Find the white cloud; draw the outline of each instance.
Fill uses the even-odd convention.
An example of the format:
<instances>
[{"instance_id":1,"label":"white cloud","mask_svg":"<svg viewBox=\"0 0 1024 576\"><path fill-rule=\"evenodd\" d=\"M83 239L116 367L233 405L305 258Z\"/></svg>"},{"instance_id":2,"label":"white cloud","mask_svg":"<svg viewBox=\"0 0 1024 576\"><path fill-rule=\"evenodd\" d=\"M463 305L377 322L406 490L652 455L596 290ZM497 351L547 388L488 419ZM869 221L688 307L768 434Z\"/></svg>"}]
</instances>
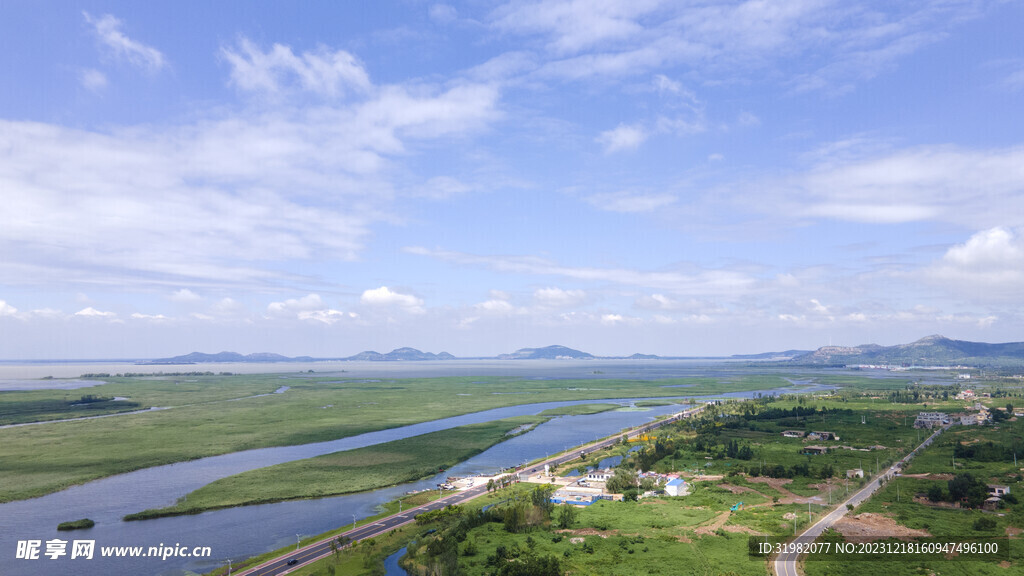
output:
<instances>
[{"instance_id":1,"label":"white cloud","mask_svg":"<svg viewBox=\"0 0 1024 576\"><path fill-rule=\"evenodd\" d=\"M318 294L309 294L299 299L288 299L282 302L273 302L268 305L267 309L267 313L272 316L295 316L301 312L308 312L325 309L325 305L321 298Z\"/></svg>"},{"instance_id":2,"label":"white cloud","mask_svg":"<svg viewBox=\"0 0 1024 576\"><path fill-rule=\"evenodd\" d=\"M328 325L332 325L341 321L358 319L358 314L351 312L347 313L332 309L323 309L321 310L307 310L301 311L297 314L298 319L318 322L323 323Z\"/></svg>"},{"instance_id":3,"label":"white cloud","mask_svg":"<svg viewBox=\"0 0 1024 576\"><path fill-rule=\"evenodd\" d=\"M850 89L853 84L892 69L899 59L945 37L950 30L981 13L983 2L908 2L883 10L872 6L850 5L830 0L795 0L780 2L753 0L736 2L674 3L654 0L639 2L552 0L542 2L512 0L493 11L489 22L497 31L538 40L547 60L539 72L544 75L577 80L591 77L636 75L683 64L699 77L749 81L755 71L772 78L789 78L793 90L825 89L838 92Z\"/></svg>"},{"instance_id":4,"label":"white cloud","mask_svg":"<svg viewBox=\"0 0 1024 576\"><path fill-rule=\"evenodd\" d=\"M605 147L605 154L610 154L618 151L636 149L647 139L648 135L647 131L641 126L621 124L614 129L603 132L594 140Z\"/></svg>"},{"instance_id":5,"label":"white cloud","mask_svg":"<svg viewBox=\"0 0 1024 576\"><path fill-rule=\"evenodd\" d=\"M363 292L360 301L365 305L377 307L396 307L410 312L419 313L423 312L423 300L415 296L394 291L386 286L381 286L380 288L374 289L369 289Z\"/></svg>"},{"instance_id":6,"label":"white cloud","mask_svg":"<svg viewBox=\"0 0 1024 576\"><path fill-rule=\"evenodd\" d=\"M926 146L903 150L879 152L873 142L864 142L850 146L842 145L819 152L817 165L803 173L779 179L762 178L736 185L731 196L718 190L714 193L720 198L729 197L728 203L720 208L735 214L736 210L769 214L772 218L823 219L885 224L932 221L976 228L1004 225L1009 217L1014 225L1024 224L1024 199L1024 147L975 150L946 146ZM859 149L868 149L867 155L857 154Z\"/></svg>"},{"instance_id":7,"label":"white cloud","mask_svg":"<svg viewBox=\"0 0 1024 576\"><path fill-rule=\"evenodd\" d=\"M133 313L131 316L132 319L140 320L155 321L165 321L170 319L166 316L161 314L151 315L139 313Z\"/></svg>"},{"instance_id":8,"label":"white cloud","mask_svg":"<svg viewBox=\"0 0 1024 576\"><path fill-rule=\"evenodd\" d=\"M574 306L580 304L586 300L587 296L586 292L582 290L565 290L555 287L540 288L534 292L534 298L541 306L562 308Z\"/></svg>"},{"instance_id":9,"label":"white cloud","mask_svg":"<svg viewBox=\"0 0 1024 576\"><path fill-rule=\"evenodd\" d=\"M448 24L457 20L458 18L458 12L453 6L446 4L434 4L429 9L428 14L431 20L439 24Z\"/></svg>"},{"instance_id":10,"label":"white cloud","mask_svg":"<svg viewBox=\"0 0 1024 576\"><path fill-rule=\"evenodd\" d=\"M597 194L588 197L587 202L603 210L628 213L651 212L672 204L677 200L673 194L649 194L625 192Z\"/></svg>"},{"instance_id":11,"label":"white cloud","mask_svg":"<svg viewBox=\"0 0 1024 576\"><path fill-rule=\"evenodd\" d=\"M79 79L82 86L87 89L94 92L99 92L107 86L108 82L106 75L98 70L89 68L81 70L79 74Z\"/></svg>"},{"instance_id":12,"label":"white cloud","mask_svg":"<svg viewBox=\"0 0 1024 576\"><path fill-rule=\"evenodd\" d=\"M973 234L965 243L951 246L939 261L933 263L924 270L925 277L940 286L971 295L974 301L1019 300L1021 287L1024 283L1024 238L1019 230L997 227Z\"/></svg>"},{"instance_id":13,"label":"white cloud","mask_svg":"<svg viewBox=\"0 0 1024 576\"><path fill-rule=\"evenodd\" d=\"M482 256L451 251L429 249L421 247L406 247L405 252L466 265L484 266L501 272L527 274L561 276L578 280L592 281L665 290L678 294L683 294L729 296L749 293L755 289L757 282L752 276L740 271L713 269L687 273L675 271L660 271L654 272L634 269L581 267L565 266L546 259L533 256Z\"/></svg>"},{"instance_id":14,"label":"white cloud","mask_svg":"<svg viewBox=\"0 0 1024 576\"><path fill-rule=\"evenodd\" d=\"M653 11L659 3L647 0L636 0L631 2L570 0L562 2L543 1L511 2L498 8L492 15L493 25L503 31L526 33L538 32L549 34L551 39L546 48L557 54L574 54L582 50L630 38L644 30L636 19Z\"/></svg>"},{"instance_id":15,"label":"white cloud","mask_svg":"<svg viewBox=\"0 0 1024 576\"><path fill-rule=\"evenodd\" d=\"M106 318L111 318L116 316L116 313L107 311L101 311L96 309L92 307L88 307L78 311L73 315L83 317Z\"/></svg>"},{"instance_id":16,"label":"white cloud","mask_svg":"<svg viewBox=\"0 0 1024 576\"><path fill-rule=\"evenodd\" d=\"M175 287L187 284L197 288L251 287L296 282L285 267L267 266L267 262L355 260L372 224L395 218L392 157L409 154L408 142L469 134L496 118L498 89L484 85L455 82L444 88L419 82L413 86L391 85L376 87L353 102L304 107L287 101L271 108L251 107L241 111L219 110L182 125L152 125L92 131L41 123L0 120L0 189L4 190L0 232L0 274L32 285L53 283ZM329 83L342 75L318 70L315 55L303 54L305 74ZM449 195L460 188L458 181L435 181Z\"/></svg>"},{"instance_id":17,"label":"white cloud","mask_svg":"<svg viewBox=\"0 0 1024 576\"><path fill-rule=\"evenodd\" d=\"M369 76L359 61L351 54L343 50L332 50L322 47L316 51L308 51L297 56L288 45L274 44L272 48L265 52L247 38L241 38L235 48L222 47L221 54L231 67L231 82L241 90L273 94L281 93L290 82L296 82L304 90L326 97L336 97L351 92L367 92L371 87Z\"/></svg>"},{"instance_id":18,"label":"white cloud","mask_svg":"<svg viewBox=\"0 0 1024 576\"><path fill-rule=\"evenodd\" d=\"M625 320L623 316L618 314L603 314L600 320L602 324L607 325L613 326L622 322Z\"/></svg>"},{"instance_id":19,"label":"white cloud","mask_svg":"<svg viewBox=\"0 0 1024 576\"><path fill-rule=\"evenodd\" d=\"M83 12L84 19L94 27L94 31L103 46L118 59L152 72L158 71L166 65L163 54L156 49L131 39L121 31L123 22L109 14L94 19L88 12Z\"/></svg>"},{"instance_id":20,"label":"white cloud","mask_svg":"<svg viewBox=\"0 0 1024 576\"><path fill-rule=\"evenodd\" d=\"M181 303L189 303L201 301L202 297L196 293L186 288L182 288L171 294L170 299L173 301Z\"/></svg>"},{"instance_id":21,"label":"white cloud","mask_svg":"<svg viewBox=\"0 0 1024 576\"><path fill-rule=\"evenodd\" d=\"M515 308L512 304L505 300L492 299L474 305L475 309L482 312L497 314L508 314L513 312Z\"/></svg>"},{"instance_id":22,"label":"white cloud","mask_svg":"<svg viewBox=\"0 0 1024 576\"><path fill-rule=\"evenodd\" d=\"M17 313L17 309L9 304L4 300L0 300L0 317L5 316L13 316Z\"/></svg>"}]
</instances>

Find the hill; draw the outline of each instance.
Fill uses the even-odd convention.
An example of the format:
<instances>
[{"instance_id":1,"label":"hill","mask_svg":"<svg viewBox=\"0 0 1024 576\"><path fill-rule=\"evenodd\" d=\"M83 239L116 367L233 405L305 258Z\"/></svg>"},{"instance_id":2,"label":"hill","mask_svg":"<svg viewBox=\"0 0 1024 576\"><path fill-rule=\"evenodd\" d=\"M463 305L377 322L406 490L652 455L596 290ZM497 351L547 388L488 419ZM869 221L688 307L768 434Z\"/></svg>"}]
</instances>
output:
<instances>
[{"instance_id":1,"label":"hill","mask_svg":"<svg viewBox=\"0 0 1024 576\"><path fill-rule=\"evenodd\" d=\"M595 357L591 354L559 345L553 345L541 348L522 348L513 353L499 355L496 359L507 360L553 359L594 359Z\"/></svg>"},{"instance_id":2,"label":"hill","mask_svg":"<svg viewBox=\"0 0 1024 576\"><path fill-rule=\"evenodd\" d=\"M1024 342L999 343L995 344L955 340L939 335L932 335L908 344L885 346L871 344L849 347L827 346L792 359L792 363L807 364L866 364L908 366L941 366L964 365L978 366L1011 365L1024 365Z\"/></svg>"}]
</instances>

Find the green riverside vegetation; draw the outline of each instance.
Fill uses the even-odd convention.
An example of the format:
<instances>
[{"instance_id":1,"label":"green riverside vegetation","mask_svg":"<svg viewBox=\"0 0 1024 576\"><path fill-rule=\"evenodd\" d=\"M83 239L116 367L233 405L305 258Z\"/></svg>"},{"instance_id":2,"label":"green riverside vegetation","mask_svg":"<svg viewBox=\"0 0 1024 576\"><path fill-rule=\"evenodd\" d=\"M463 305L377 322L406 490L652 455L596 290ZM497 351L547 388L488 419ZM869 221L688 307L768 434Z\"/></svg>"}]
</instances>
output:
<instances>
[{"instance_id":1,"label":"green riverside vegetation","mask_svg":"<svg viewBox=\"0 0 1024 576\"><path fill-rule=\"evenodd\" d=\"M124 520L139 520L164 516L191 514L227 507L258 504L287 500L332 496L375 489L430 477L512 436L511 432L523 433L546 418L526 416L468 425L375 445L257 469L218 480L186 495L171 507L152 509L126 516Z\"/></svg>"}]
</instances>

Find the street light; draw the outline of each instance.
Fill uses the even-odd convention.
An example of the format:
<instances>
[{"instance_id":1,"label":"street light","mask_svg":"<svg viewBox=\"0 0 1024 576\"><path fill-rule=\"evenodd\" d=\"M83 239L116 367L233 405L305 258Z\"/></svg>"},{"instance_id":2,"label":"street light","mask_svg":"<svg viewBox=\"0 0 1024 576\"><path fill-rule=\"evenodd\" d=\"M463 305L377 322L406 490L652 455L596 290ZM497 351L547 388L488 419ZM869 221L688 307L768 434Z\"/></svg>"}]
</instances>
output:
<instances>
[{"instance_id":1,"label":"street light","mask_svg":"<svg viewBox=\"0 0 1024 576\"><path fill-rule=\"evenodd\" d=\"M230 576L232 571L231 560L229 559L227 560L229 569L228 570L227 576Z\"/></svg>"},{"instance_id":2,"label":"street light","mask_svg":"<svg viewBox=\"0 0 1024 576\"><path fill-rule=\"evenodd\" d=\"M299 548L300 538L300 534L296 534L296 552Z\"/></svg>"},{"instance_id":3,"label":"street light","mask_svg":"<svg viewBox=\"0 0 1024 576\"><path fill-rule=\"evenodd\" d=\"M356 526L356 516L357 515L353 514L353 530L355 530Z\"/></svg>"}]
</instances>

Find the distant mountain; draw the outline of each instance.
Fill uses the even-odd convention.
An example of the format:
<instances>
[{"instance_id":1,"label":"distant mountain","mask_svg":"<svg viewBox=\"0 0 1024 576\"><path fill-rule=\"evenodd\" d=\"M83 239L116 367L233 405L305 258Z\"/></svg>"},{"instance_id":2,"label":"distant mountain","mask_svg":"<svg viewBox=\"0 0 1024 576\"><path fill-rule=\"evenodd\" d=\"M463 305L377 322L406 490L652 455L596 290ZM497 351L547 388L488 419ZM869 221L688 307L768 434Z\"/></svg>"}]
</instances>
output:
<instances>
[{"instance_id":1,"label":"distant mountain","mask_svg":"<svg viewBox=\"0 0 1024 576\"><path fill-rule=\"evenodd\" d=\"M592 359L596 357L588 353L558 345L553 345L541 348L526 348L520 349L513 353L500 355L496 358L503 360L557 359Z\"/></svg>"},{"instance_id":2,"label":"distant mountain","mask_svg":"<svg viewBox=\"0 0 1024 576\"><path fill-rule=\"evenodd\" d=\"M436 360L450 360L456 357L446 352L442 352L438 354L430 353L407 347L402 347L385 354L383 354L373 351L365 351L350 357L343 359L354 361L413 361Z\"/></svg>"},{"instance_id":3,"label":"distant mountain","mask_svg":"<svg viewBox=\"0 0 1024 576\"><path fill-rule=\"evenodd\" d=\"M768 352L756 354L749 354L743 355L739 354L729 356L730 359L745 360L773 360L777 361L790 360L803 355L811 353L811 351L805 350L788 350L779 352Z\"/></svg>"},{"instance_id":4,"label":"distant mountain","mask_svg":"<svg viewBox=\"0 0 1024 576\"><path fill-rule=\"evenodd\" d=\"M806 354L794 357L791 362L806 364L866 364L906 366L936 366L959 365L984 366L989 365L1024 365L1024 342L999 343L993 344L987 343L953 340L940 335L932 335L908 344L885 346L870 344L851 347L827 346Z\"/></svg>"},{"instance_id":5,"label":"distant mountain","mask_svg":"<svg viewBox=\"0 0 1024 576\"><path fill-rule=\"evenodd\" d=\"M145 363L154 364L185 364L208 363L227 363L286 362L309 361L314 359L307 356L292 358L272 353L256 353L245 355L234 352L225 351L214 354L209 354L197 352L174 357L152 360Z\"/></svg>"},{"instance_id":6,"label":"distant mountain","mask_svg":"<svg viewBox=\"0 0 1024 576\"><path fill-rule=\"evenodd\" d=\"M448 360L456 358L447 352L442 352L438 354L426 353L413 348L400 348L384 354L373 351L367 351L345 358L314 358L309 356L289 357L272 353L258 353L243 355L236 352L222 352L215 354L209 354L197 352L179 356L148 361L142 364L187 364L210 363L259 363L292 362L335 361L343 360L362 361L400 361L423 360Z\"/></svg>"}]
</instances>

